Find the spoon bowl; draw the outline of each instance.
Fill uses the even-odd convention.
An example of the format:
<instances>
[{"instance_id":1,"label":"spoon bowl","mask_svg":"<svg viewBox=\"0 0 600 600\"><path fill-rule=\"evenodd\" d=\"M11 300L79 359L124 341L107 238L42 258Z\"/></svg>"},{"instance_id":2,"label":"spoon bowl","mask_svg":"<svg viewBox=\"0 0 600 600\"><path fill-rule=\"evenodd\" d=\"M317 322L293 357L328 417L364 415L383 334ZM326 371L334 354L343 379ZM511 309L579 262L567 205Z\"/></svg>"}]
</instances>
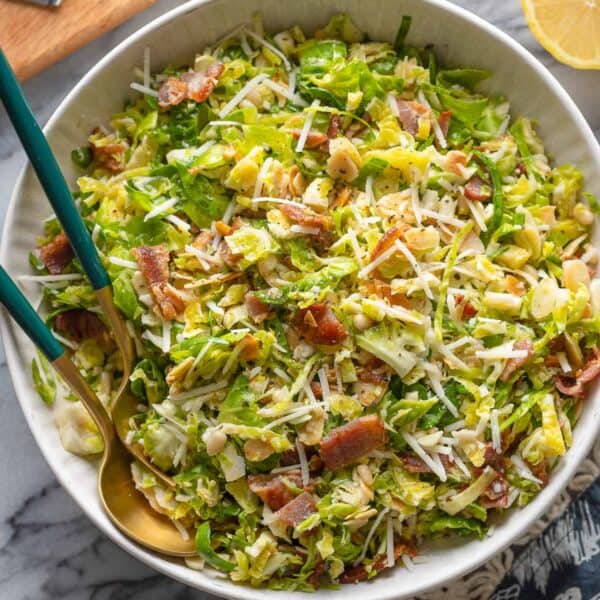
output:
<instances>
[{"instance_id":1,"label":"spoon bowl","mask_svg":"<svg viewBox=\"0 0 600 600\"><path fill-rule=\"evenodd\" d=\"M152 509L145 497L136 488L131 474L129 452L114 435L106 447L99 473L98 482L99 493L105 510L113 522L126 535L140 544L154 551L176 557L192 556L197 554L193 539L185 540L168 519Z\"/></svg>"},{"instance_id":2,"label":"spoon bowl","mask_svg":"<svg viewBox=\"0 0 600 600\"><path fill-rule=\"evenodd\" d=\"M126 535L141 545L159 553L177 557L192 556L197 554L193 538L184 539L169 519L155 510L141 492L136 489L131 470L131 450L122 443L109 416L96 395L64 352L52 364L72 390L77 395L91 415L103 439L104 449L98 475L98 491L104 508L113 523ZM126 391L122 397L128 402L134 401L133 396Z\"/></svg>"}]
</instances>

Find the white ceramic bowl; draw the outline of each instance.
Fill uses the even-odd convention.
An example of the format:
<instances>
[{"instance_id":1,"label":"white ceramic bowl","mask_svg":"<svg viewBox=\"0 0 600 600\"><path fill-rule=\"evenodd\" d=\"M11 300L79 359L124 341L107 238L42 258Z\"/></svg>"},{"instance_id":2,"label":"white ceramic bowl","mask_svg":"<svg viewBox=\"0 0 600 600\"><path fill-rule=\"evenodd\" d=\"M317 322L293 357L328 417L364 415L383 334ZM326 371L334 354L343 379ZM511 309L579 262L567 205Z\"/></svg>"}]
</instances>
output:
<instances>
[{"instance_id":1,"label":"white ceramic bowl","mask_svg":"<svg viewBox=\"0 0 600 600\"><path fill-rule=\"evenodd\" d=\"M45 130L69 183L73 183L77 175L69 159L70 149L84 143L92 127L107 120L108 116L120 109L127 94L133 67L140 64L144 47L151 47L153 69L170 62L190 62L196 52L226 33L260 9L267 29L273 33L297 23L310 32L337 12L348 12L359 26L375 40L392 40L403 15L410 14L414 18L408 41L418 45L433 43L444 63L487 68L494 72L487 89L508 95L514 115L524 114L536 118L548 151L559 163L574 162L585 172L587 189L600 196L600 149L578 108L547 70L510 37L467 11L439 0L194 0L153 21L114 49L83 78L52 115ZM29 366L34 348L2 313L0 325L14 387L30 427L42 451L58 479L97 526L125 550L157 570L190 585L227 598L289 600L295 593L266 591L237 586L223 579L190 570L181 564L164 559L133 544L114 527L103 512L96 493L96 465L64 452L50 414L33 389ZM450 541L427 549L428 562L417 565L413 572L398 568L354 589L365 600L379 600L408 597L461 575L488 560L526 530L549 506L589 451L599 429L600 393L594 393L586 402L574 435L574 444L550 478L549 484L527 508L513 511L496 526L495 533L482 541ZM31 168L26 168L17 183L5 221L0 254L1 261L13 276L29 270L27 257L42 229L42 220L51 212ZM318 598L340 598L350 590L344 587L339 591L319 591Z\"/></svg>"}]
</instances>

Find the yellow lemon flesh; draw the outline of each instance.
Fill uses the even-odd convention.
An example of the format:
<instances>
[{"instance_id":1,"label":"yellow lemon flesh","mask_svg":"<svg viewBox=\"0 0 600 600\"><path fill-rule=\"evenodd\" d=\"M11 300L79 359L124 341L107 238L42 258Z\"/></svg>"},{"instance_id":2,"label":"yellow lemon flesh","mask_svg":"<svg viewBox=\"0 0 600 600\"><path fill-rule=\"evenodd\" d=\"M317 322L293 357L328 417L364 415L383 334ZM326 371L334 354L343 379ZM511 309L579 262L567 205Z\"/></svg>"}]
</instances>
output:
<instances>
[{"instance_id":1,"label":"yellow lemon flesh","mask_svg":"<svg viewBox=\"0 0 600 600\"><path fill-rule=\"evenodd\" d=\"M521 0L522 5L529 28L543 47L561 62L578 69L600 69L600 0Z\"/></svg>"}]
</instances>

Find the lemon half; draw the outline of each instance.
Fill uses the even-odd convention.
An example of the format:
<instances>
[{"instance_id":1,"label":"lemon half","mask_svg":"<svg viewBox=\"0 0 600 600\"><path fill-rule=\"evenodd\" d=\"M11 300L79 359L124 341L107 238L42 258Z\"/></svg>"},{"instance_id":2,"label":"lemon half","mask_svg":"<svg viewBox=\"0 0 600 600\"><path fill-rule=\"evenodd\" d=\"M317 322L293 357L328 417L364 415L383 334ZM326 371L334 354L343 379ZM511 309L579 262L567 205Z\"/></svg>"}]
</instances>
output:
<instances>
[{"instance_id":1,"label":"lemon half","mask_svg":"<svg viewBox=\"0 0 600 600\"><path fill-rule=\"evenodd\" d=\"M600 0L521 0L528 26L541 45L559 61L578 69L600 69Z\"/></svg>"}]
</instances>

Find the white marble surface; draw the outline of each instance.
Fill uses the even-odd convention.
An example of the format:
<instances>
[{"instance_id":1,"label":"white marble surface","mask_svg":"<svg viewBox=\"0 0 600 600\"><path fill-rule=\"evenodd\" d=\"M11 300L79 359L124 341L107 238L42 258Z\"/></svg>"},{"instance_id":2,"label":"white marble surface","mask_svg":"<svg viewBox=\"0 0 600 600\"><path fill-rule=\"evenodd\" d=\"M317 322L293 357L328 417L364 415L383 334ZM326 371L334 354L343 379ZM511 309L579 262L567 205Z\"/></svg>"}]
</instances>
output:
<instances>
[{"instance_id":1,"label":"white marble surface","mask_svg":"<svg viewBox=\"0 0 600 600\"><path fill-rule=\"evenodd\" d=\"M59 485L43 459L26 425L14 395L2 352L0 356L0 492L0 600L41 600L59 598L63 600L138 600L186 600L213 597L189 589L154 572L123 552L93 526ZM587 118L596 135L600 137L600 72L581 72L559 64L542 49L527 29L518 0L460 0L456 2L495 24L522 43L547 65L568 90ZM160 0L154 6L27 83L24 90L40 122L44 123L64 96L92 65L129 34L156 16L179 4L182 0ZM4 115L0 109L0 222L3 218L17 176L25 162L25 157Z\"/></svg>"}]
</instances>

